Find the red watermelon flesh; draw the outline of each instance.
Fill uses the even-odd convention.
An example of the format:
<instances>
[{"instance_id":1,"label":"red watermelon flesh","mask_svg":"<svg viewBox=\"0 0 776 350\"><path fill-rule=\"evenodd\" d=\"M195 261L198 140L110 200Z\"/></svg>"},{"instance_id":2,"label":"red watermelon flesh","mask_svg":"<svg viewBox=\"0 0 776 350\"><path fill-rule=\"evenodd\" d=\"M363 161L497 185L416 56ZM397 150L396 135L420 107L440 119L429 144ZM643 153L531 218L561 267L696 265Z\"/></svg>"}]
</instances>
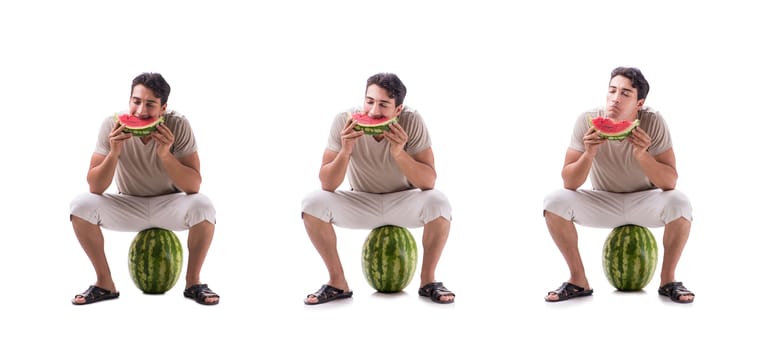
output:
<instances>
[{"instance_id":1,"label":"red watermelon flesh","mask_svg":"<svg viewBox=\"0 0 776 350\"><path fill-rule=\"evenodd\" d=\"M627 120L617 121L601 116L589 119L591 124L602 138L616 140L622 140L631 134L633 130L640 124L638 119L632 122Z\"/></svg>"},{"instance_id":2,"label":"red watermelon flesh","mask_svg":"<svg viewBox=\"0 0 776 350\"><path fill-rule=\"evenodd\" d=\"M356 121L356 125L353 130L357 130L364 131L365 134L374 135L378 135L382 133L389 128L389 125L397 121L398 117L390 118L387 117L375 118L370 117L367 113L351 113L349 117Z\"/></svg>"},{"instance_id":3,"label":"red watermelon flesh","mask_svg":"<svg viewBox=\"0 0 776 350\"><path fill-rule=\"evenodd\" d=\"M157 125L163 122L164 116L143 118L125 113L126 114L115 115L118 122L124 126L124 131L131 133L135 136L145 136L156 130Z\"/></svg>"}]
</instances>

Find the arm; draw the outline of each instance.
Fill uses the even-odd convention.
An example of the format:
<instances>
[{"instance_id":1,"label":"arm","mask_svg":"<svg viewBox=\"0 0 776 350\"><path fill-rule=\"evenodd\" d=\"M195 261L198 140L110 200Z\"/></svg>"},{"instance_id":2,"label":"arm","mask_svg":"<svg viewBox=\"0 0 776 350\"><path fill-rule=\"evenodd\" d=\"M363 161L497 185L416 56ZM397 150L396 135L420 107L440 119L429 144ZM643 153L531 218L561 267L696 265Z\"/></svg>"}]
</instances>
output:
<instances>
[{"instance_id":1,"label":"arm","mask_svg":"<svg viewBox=\"0 0 776 350\"><path fill-rule=\"evenodd\" d=\"M408 140L408 135L398 123L394 123L389 126L390 129L384 133L385 136L391 144L390 152L395 161L410 183L422 190L434 189L437 176L434 165L434 157L432 149L430 147L411 156L405 151L405 146Z\"/></svg>"},{"instance_id":2,"label":"arm","mask_svg":"<svg viewBox=\"0 0 776 350\"><path fill-rule=\"evenodd\" d=\"M350 158L350 152L346 153L342 151L340 152L335 152L327 149L324 153L321 167L319 173L319 177L321 184L323 190L332 192L336 190L344 180L347 168Z\"/></svg>"},{"instance_id":3,"label":"arm","mask_svg":"<svg viewBox=\"0 0 776 350\"><path fill-rule=\"evenodd\" d=\"M187 194L193 194L199 192L201 183L200 162L197 151L181 158L176 158L168 151L166 156L160 158L164 168L176 187Z\"/></svg>"},{"instance_id":4,"label":"arm","mask_svg":"<svg viewBox=\"0 0 776 350\"><path fill-rule=\"evenodd\" d=\"M101 194L105 192L112 182L113 178L118 162L118 154L111 152L106 156L94 152L91 158L90 165L87 175L87 182L89 186L89 192L96 194Z\"/></svg>"},{"instance_id":5,"label":"arm","mask_svg":"<svg viewBox=\"0 0 776 350\"><path fill-rule=\"evenodd\" d=\"M193 194L199 192L201 183L200 162L197 151L180 158L176 158L170 151L175 138L170 129L165 124L161 124L157 127L157 131L150 135L157 143L157 155L163 167L176 187L187 194Z\"/></svg>"},{"instance_id":6,"label":"arm","mask_svg":"<svg viewBox=\"0 0 776 350\"><path fill-rule=\"evenodd\" d=\"M355 124L354 120L348 118L343 129L340 133L340 141L342 146L339 152L332 151L327 149L324 153L321 167L319 171L319 177L321 184L323 190L332 192L338 188L344 180L354 145L357 139L364 135L363 131L354 131Z\"/></svg>"},{"instance_id":7,"label":"arm","mask_svg":"<svg viewBox=\"0 0 776 350\"><path fill-rule=\"evenodd\" d=\"M569 148L566 153L564 164L561 174L565 188L571 190L575 190L584 184L589 173L598 148L606 140L601 138L597 133L594 128L590 127L583 138L583 143L585 148L584 152Z\"/></svg>"},{"instance_id":8,"label":"arm","mask_svg":"<svg viewBox=\"0 0 776 350\"><path fill-rule=\"evenodd\" d=\"M123 132L124 127L117 122L108 136L109 147L109 151L107 155L97 153L93 153L90 163L89 169L87 173L87 182L89 186L89 192L96 194L101 194L105 192L112 182L118 162L119 156L122 150L124 141L131 138L131 134Z\"/></svg>"},{"instance_id":9,"label":"arm","mask_svg":"<svg viewBox=\"0 0 776 350\"><path fill-rule=\"evenodd\" d=\"M651 145L651 137L638 126L627 140L633 145L633 154L645 174L654 185L663 190L671 190L675 188L678 176L675 166L675 155L672 148L669 149L655 156L653 156L647 152L647 148Z\"/></svg>"},{"instance_id":10,"label":"arm","mask_svg":"<svg viewBox=\"0 0 776 350\"><path fill-rule=\"evenodd\" d=\"M432 149L430 148L411 156L404 151L394 154L394 159L399 167L405 175L410 183L423 190L428 190L434 188L437 175L434 166L434 157Z\"/></svg>"}]
</instances>

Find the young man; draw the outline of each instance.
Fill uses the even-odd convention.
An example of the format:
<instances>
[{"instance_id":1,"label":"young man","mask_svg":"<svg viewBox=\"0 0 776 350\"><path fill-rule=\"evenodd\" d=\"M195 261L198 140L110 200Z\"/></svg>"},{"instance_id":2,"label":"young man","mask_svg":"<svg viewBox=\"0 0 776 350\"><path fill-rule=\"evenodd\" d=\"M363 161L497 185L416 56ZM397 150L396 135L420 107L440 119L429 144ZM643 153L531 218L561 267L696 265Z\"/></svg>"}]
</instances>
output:
<instances>
[{"instance_id":1,"label":"young man","mask_svg":"<svg viewBox=\"0 0 776 350\"><path fill-rule=\"evenodd\" d=\"M456 295L435 279L435 271L450 231L451 206L446 196L434 187L437 176L429 133L419 113L403 105L406 87L395 74L381 73L368 77L363 107L340 113L334 118L319 174L322 188L309 194L302 201L302 217L306 231L329 271L329 280L316 292L306 296L305 304L319 304L352 296L338 253L333 225L346 228L368 230L388 224L410 228L424 227L422 241L424 253L421 269L419 294L439 303L453 303ZM371 118L398 117L398 122L390 124L390 128L381 135L370 136L354 129L355 125L348 113L365 112ZM351 190L338 189L347 175Z\"/></svg>"},{"instance_id":2,"label":"young man","mask_svg":"<svg viewBox=\"0 0 776 350\"><path fill-rule=\"evenodd\" d=\"M690 233L692 214L691 203L685 195L674 189L677 181L675 158L668 126L660 113L644 105L650 86L638 68L618 67L611 72L605 108L598 108L585 112L578 117L561 173L565 188L551 193L544 199L544 216L549 232L568 265L571 277L557 289L548 293L544 300L552 302L591 295L593 291L588 283L578 246L576 224L590 227L611 228L626 224L633 224L646 227L664 227L663 245L664 254L660 276L659 293L678 303L692 303L695 295L675 279L675 270ZM638 119L640 123L624 141L604 140L589 124L588 117L605 116L615 121L634 121ZM579 189L586 181L589 175L593 189Z\"/></svg>"},{"instance_id":3,"label":"young man","mask_svg":"<svg viewBox=\"0 0 776 350\"><path fill-rule=\"evenodd\" d=\"M164 122L158 125L157 130L146 136L133 136L111 116L104 119L87 174L89 193L82 194L71 202L70 219L77 238L95 269L97 281L84 292L76 295L72 302L75 306L119 298L105 254L102 228L136 233L146 228L157 227L173 230L188 230L188 258L184 296L204 305L216 305L221 298L200 281L200 272L214 235L215 225L215 209L209 198L198 192L201 184L200 165L195 138L188 120L176 111L167 111L167 102L171 87L159 73L142 73L132 81L128 113L141 118L153 118L164 116ZM115 179L118 193L104 193Z\"/></svg>"}]
</instances>

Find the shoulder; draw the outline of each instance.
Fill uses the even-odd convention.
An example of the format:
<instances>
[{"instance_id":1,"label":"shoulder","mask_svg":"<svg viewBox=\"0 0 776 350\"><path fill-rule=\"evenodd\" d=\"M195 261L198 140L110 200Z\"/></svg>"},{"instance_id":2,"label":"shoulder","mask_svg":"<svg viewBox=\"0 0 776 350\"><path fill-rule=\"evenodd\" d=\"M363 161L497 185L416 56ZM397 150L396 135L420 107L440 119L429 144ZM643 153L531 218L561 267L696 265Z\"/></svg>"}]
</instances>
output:
<instances>
[{"instance_id":1,"label":"shoulder","mask_svg":"<svg viewBox=\"0 0 776 350\"><path fill-rule=\"evenodd\" d=\"M644 106L640 111L639 109L638 115L639 119L662 119L662 116L660 112L654 108L650 106Z\"/></svg>"},{"instance_id":2,"label":"shoulder","mask_svg":"<svg viewBox=\"0 0 776 350\"><path fill-rule=\"evenodd\" d=\"M421 113L417 110L408 106L405 106L399 116L399 120L422 120Z\"/></svg>"},{"instance_id":3,"label":"shoulder","mask_svg":"<svg viewBox=\"0 0 776 350\"><path fill-rule=\"evenodd\" d=\"M644 106L638 113L638 119L643 123L653 124L660 125L665 125L666 122L661 113L661 112L650 106Z\"/></svg>"},{"instance_id":4,"label":"shoulder","mask_svg":"<svg viewBox=\"0 0 776 350\"><path fill-rule=\"evenodd\" d=\"M168 110L164 115L164 123L171 127L178 126L191 127L188 118L183 114L178 111L174 110Z\"/></svg>"},{"instance_id":5,"label":"shoulder","mask_svg":"<svg viewBox=\"0 0 776 350\"><path fill-rule=\"evenodd\" d=\"M605 111L603 106L597 106L588 109L579 114L579 118L593 118L604 115Z\"/></svg>"},{"instance_id":6,"label":"shoulder","mask_svg":"<svg viewBox=\"0 0 776 350\"><path fill-rule=\"evenodd\" d=\"M353 114L358 113L362 110L358 107L351 107L342 110L335 115L335 119L338 120L346 120Z\"/></svg>"},{"instance_id":7,"label":"shoulder","mask_svg":"<svg viewBox=\"0 0 776 350\"><path fill-rule=\"evenodd\" d=\"M176 120L174 121L186 120L186 119L185 115L184 115L178 111L174 110L170 110L166 112L165 112L164 116L165 120Z\"/></svg>"}]
</instances>

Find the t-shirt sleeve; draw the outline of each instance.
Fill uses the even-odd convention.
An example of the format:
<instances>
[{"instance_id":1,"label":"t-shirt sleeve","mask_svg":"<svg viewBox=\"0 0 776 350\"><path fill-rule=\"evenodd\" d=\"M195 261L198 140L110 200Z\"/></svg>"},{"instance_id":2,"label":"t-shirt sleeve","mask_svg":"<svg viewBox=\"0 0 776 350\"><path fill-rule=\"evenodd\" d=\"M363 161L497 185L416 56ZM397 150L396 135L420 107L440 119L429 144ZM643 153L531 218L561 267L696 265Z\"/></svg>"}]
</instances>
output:
<instances>
[{"instance_id":1,"label":"t-shirt sleeve","mask_svg":"<svg viewBox=\"0 0 776 350\"><path fill-rule=\"evenodd\" d=\"M402 125L408 136L408 141L405 146L405 150L409 155L414 155L431 147L432 143L429 131L424 121L419 112L413 111L413 117L408 124Z\"/></svg>"},{"instance_id":2,"label":"t-shirt sleeve","mask_svg":"<svg viewBox=\"0 0 776 350\"><path fill-rule=\"evenodd\" d=\"M195 136L189 120L185 117L181 116L174 125L167 125L170 127L175 138L170 152L177 158L184 157L197 151L198 149Z\"/></svg>"},{"instance_id":3,"label":"t-shirt sleeve","mask_svg":"<svg viewBox=\"0 0 776 350\"><path fill-rule=\"evenodd\" d=\"M589 122L589 118L595 115L597 111L586 111L578 116L570 139L569 148L576 150L580 152L585 152L584 143L583 139L585 135L590 127Z\"/></svg>"},{"instance_id":4,"label":"t-shirt sleeve","mask_svg":"<svg viewBox=\"0 0 776 350\"><path fill-rule=\"evenodd\" d=\"M666 121L658 111L653 112L654 117L653 122L650 128L652 130L647 130L652 140L651 144L648 150L649 153L654 156L658 155L672 148L672 140Z\"/></svg>"},{"instance_id":5,"label":"t-shirt sleeve","mask_svg":"<svg viewBox=\"0 0 776 350\"><path fill-rule=\"evenodd\" d=\"M112 116L104 119L102 124L100 126L97 137L97 140L94 151L96 154L106 155L110 152L109 136L115 124L115 120Z\"/></svg>"},{"instance_id":6,"label":"t-shirt sleeve","mask_svg":"<svg viewBox=\"0 0 776 350\"><path fill-rule=\"evenodd\" d=\"M340 113L336 115L332 122L328 139L327 144L327 149L335 152L339 152L342 147L340 134L344 127L348 117L348 112L346 111Z\"/></svg>"}]
</instances>

